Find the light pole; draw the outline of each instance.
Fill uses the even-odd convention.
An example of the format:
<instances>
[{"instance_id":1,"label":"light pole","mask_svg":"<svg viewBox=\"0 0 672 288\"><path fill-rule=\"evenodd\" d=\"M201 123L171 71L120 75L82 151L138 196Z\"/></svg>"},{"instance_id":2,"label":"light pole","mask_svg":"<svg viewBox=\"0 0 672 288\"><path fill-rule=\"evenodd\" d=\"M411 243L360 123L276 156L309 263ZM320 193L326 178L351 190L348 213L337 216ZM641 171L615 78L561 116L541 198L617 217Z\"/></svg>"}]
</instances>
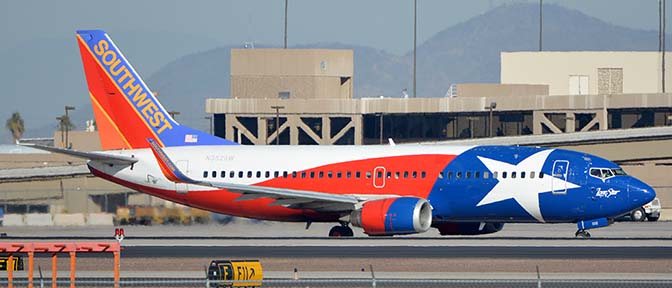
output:
<instances>
[{"instance_id":1,"label":"light pole","mask_svg":"<svg viewBox=\"0 0 672 288\"><path fill-rule=\"evenodd\" d=\"M211 116L205 116L204 119L208 120L209 124L209 132L212 136L213 132L213 119L212 121L213 117Z\"/></svg>"},{"instance_id":2,"label":"light pole","mask_svg":"<svg viewBox=\"0 0 672 288\"><path fill-rule=\"evenodd\" d=\"M281 109L285 109L285 107L283 106L279 106L275 105L277 106L271 106L271 108L276 110L276 126L275 124L276 140L275 138L276 145L279 145L279 132L280 134L279 127L279 110Z\"/></svg>"},{"instance_id":3,"label":"light pole","mask_svg":"<svg viewBox=\"0 0 672 288\"><path fill-rule=\"evenodd\" d=\"M69 138L68 137L69 127L71 122L69 118L68 111L77 109L73 106L67 106L66 104L65 109L65 117L64 122L66 122L62 124L65 124L65 148L68 149L70 148Z\"/></svg>"},{"instance_id":4,"label":"light pole","mask_svg":"<svg viewBox=\"0 0 672 288\"><path fill-rule=\"evenodd\" d=\"M59 116L61 117L56 117L57 120L59 120L59 126L61 133L61 145L64 149L66 147L64 138L64 128L65 120L64 122L65 116Z\"/></svg>"},{"instance_id":5,"label":"light pole","mask_svg":"<svg viewBox=\"0 0 672 288\"><path fill-rule=\"evenodd\" d=\"M417 36L417 0L414 0L414 20L413 51L413 98L416 98L416 58Z\"/></svg>"},{"instance_id":6,"label":"light pole","mask_svg":"<svg viewBox=\"0 0 672 288\"><path fill-rule=\"evenodd\" d=\"M543 0L540 0L539 11L539 51L542 51L542 16Z\"/></svg>"},{"instance_id":7,"label":"light pole","mask_svg":"<svg viewBox=\"0 0 672 288\"><path fill-rule=\"evenodd\" d=\"M484 109L489 109L489 137L492 137L493 121L493 110L496 108L497 104L496 102L491 102L489 106L484 107Z\"/></svg>"},{"instance_id":8,"label":"light pole","mask_svg":"<svg viewBox=\"0 0 672 288\"><path fill-rule=\"evenodd\" d=\"M285 0L285 9L284 26L284 49L287 49L287 27L288 17L287 19L288 13L288 0Z\"/></svg>"}]
</instances>

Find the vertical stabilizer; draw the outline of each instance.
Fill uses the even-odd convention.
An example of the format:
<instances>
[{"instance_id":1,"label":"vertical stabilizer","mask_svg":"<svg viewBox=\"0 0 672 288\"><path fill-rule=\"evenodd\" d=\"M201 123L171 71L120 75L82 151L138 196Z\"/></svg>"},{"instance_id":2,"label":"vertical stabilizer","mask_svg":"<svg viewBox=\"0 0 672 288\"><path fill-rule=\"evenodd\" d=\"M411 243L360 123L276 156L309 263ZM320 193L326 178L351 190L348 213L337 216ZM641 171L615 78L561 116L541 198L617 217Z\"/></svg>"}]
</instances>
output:
<instances>
[{"instance_id":1,"label":"vertical stabilizer","mask_svg":"<svg viewBox=\"0 0 672 288\"><path fill-rule=\"evenodd\" d=\"M149 148L148 138L154 139L161 147L199 145L236 145L236 143L178 124L167 112L113 42L109 36L103 30L77 30L77 37L94 113L101 141L101 145L104 150Z\"/></svg>"}]
</instances>

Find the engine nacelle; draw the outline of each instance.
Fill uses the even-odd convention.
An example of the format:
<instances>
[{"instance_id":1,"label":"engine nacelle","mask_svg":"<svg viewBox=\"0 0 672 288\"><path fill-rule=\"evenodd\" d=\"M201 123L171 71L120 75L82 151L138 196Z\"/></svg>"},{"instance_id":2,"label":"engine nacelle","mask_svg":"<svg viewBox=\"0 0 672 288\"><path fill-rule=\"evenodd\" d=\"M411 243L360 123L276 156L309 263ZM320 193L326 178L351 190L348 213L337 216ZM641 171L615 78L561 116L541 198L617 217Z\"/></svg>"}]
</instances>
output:
<instances>
[{"instance_id":1,"label":"engine nacelle","mask_svg":"<svg viewBox=\"0 0 672 288\"><path fill-rule=\"evenodd\" d=\"M384 235L407 234L426 232L431 227L432 221L432 207L425 199L413 197L399 197L397 198L389 198L364 202L362 208L352 212L350 216L350 223L354 226L363 228L366 234L380 236Z\"/></svg>"},{"instance_id":2,"label":"engine nacelle","mask_svg":"<svg viewBox=\"0 0 672 288\"><path fill-rule=\"evenodd\" d=\"M503 229L504 223L490 223L468 222L448 222L444 223L439 223L434 226L439 230L440 235L474 235L489 234L497 232Z\"/></svg>"}]
</instances>

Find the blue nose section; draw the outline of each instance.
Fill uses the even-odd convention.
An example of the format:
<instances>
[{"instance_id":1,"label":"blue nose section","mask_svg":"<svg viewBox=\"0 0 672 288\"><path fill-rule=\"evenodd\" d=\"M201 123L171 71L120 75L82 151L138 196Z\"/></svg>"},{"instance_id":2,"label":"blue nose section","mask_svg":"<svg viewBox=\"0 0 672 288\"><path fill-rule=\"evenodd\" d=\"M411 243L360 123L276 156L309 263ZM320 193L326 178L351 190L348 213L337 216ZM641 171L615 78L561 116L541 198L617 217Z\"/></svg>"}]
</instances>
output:
<instances>
[{"instance_id":1,"label":"blue nose section","mask_svg":"<svg viewBox=\"0 0 672 288\"><path fill-rule=\"evenodd\" d=\"M636 206L642 206L647 203L651 202L656 196L656 194L653 188L645 183L635 178L631 178L628 184L628 196L630 201Z\"/></svg>"}]
</instances>

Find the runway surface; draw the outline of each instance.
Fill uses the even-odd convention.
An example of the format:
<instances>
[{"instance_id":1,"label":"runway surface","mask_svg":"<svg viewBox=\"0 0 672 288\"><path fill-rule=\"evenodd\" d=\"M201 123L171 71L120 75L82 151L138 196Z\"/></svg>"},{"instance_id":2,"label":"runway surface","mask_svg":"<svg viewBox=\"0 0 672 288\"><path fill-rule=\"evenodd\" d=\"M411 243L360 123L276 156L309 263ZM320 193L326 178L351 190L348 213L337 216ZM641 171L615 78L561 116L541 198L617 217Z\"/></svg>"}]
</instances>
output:
<instances>
[{"instance_id":1,"label":"runway surface","mask_svg":"<svg viewBox=\"0 0 672 288\"><path fill-rule=\"evenodd\" d=\"M260 259L268 277L279 279L293 278L293 269L297 268L302 278L370 278L369 267L373 267L380 278L417 279L537 279L536 268L545 279L605 279L672 280L672 222L617 223L609 227L593 230L591 239L577 239L573 236L576 226L572 224L507 224L501 233L476 236L441 236L433 230L423 234L398 237L368 237L355 227L355 237L350 239L330 239L323 236L332 225L316 223L307 231L304 223L273 223L238 220L230 225L159 226L125 226L126 238L122 242L122 277L162 277L167 278L202 277L204 266L214 259ZM1 227L0 232L8 233L1 241L114 241L114 227ZM90 256L80 254L77 261L78 276L87 277L111 277L112 260L110 255ZM36 265L50 268L50 260L47 255L36 258ZM68 273L67 254L59 262L59 273Z\"/></svg>"},{"instance_id":2,"label":"runway surface","mask_svg":"<svg viewBox=\"0 0 672 288\"><path fill-rule=\"evenodd\" d=\"M428 247L406 246L349 246L345 248L335 248L331 246L291 246L287 247L279 246L128 246L123 249L123 256L127 258L152 257L168 257L173 258L196 257L206 257L216 255L223 255L234 258L262 258L266 257L281 258L325 258L354 257L377 258L515 258L542 259L672 259L672 248L666 247L550 247L546 246L530 247L512 247L490 246L477 247L473 246L448 246Z\"/></svg>"}]
</instances>

